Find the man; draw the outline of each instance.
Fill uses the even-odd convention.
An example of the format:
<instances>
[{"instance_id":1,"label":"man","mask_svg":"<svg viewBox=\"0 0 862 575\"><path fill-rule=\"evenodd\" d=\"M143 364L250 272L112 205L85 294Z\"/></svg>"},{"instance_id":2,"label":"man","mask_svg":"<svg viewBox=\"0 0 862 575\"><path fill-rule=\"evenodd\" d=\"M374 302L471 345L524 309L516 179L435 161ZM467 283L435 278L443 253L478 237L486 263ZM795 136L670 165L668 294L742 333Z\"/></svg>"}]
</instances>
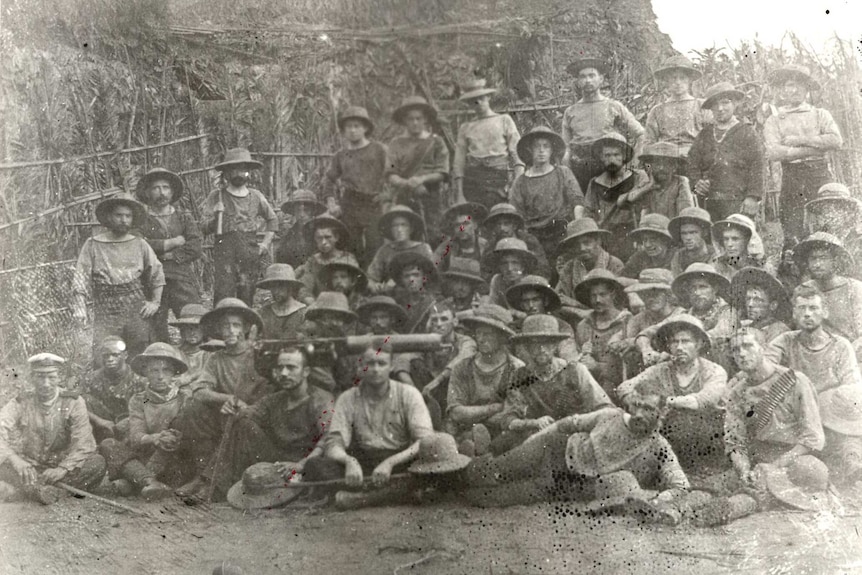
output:
<instances>
[{"instance_id":1,"label":"man","mask_svg":"<svg viewBox=\"0 0 862 575\"><path fill-rule=\"evenodd\" d=\"M670 269L674 276L681 274L693 263L711 263L715 255L711 240L712 234L712 222L708 211L698 207L690 207L682 210L678 216L669 221L668 230L673 239L674 245L679 246L672 256Z\"/></svg>"},{"instance_id":2,"label":"man","mask_svg":"<svg viewBox=\"0 0 862 575\"><path fill-rule=\"evenodd\" d=\"M731 280L739 270L745 267L765 267L761 258L763 242L756 230L754 222L749 218L741 214L732 214L724 220L715 222L712 229L715 244L721 248L722 253L714 258L712 263L718 273ZM755 256L754 251L761 252Z\"/></svg>"},{"instance_id":3,"label":"man","mask_svg":"<svg viewBox=\"0 0 862 575\"><path fill-rule=\"evenodd\" d=\"M694 200L686 174L686 159L683 146L666 142L647 144L638 159L649 175L649 180L645 185L620 196L616 202L622 207L634 206L636 214L642 217L647 214L660 214L668 218L675 218L683 209L694 206Z\"/></svg>"},{"instance_id":4,"label":"man","mask_svg":"<svg viewBox=\"0 0 862 575\"><path fill-rule=\"evenodd\" d=\"M845 385L862 385L862 380L853 347L849 341L843 337L826 332L823 327L829 313L825 307L823 294L813 285L803 283L794 290L792 301L793 307L793 321L799 329L785 332L770 342L767 357L777 364L789 367L798 373L804 373L813 384L815 391L819 394L833 388Z\"/></svg>"},{"instance_id":5,"label":"man","mask_svg":"<svg viewBox=\"0 0 862 575\"><path fill-rule=\"evenodd\" d=\"M308 383L310 368L305 351L297 347L284 347L264 358L261 369L267 372L273 392L264 396L254 404L240 411L225 445L225 449L220 461L210 460L203 477L207 482L215 480L215 497L220 500L232 484L241 478L245 469L258 462L276 462L286 480L302 475L307 461L323 455L323 445L320 440L332 421L334 400L330 393Z\"/></svg>"},{"instance_id":6,"label":"man","mask_svg":"<svg viewBox=\"0 0 862 575\"><path fill-rule=\"evenodd\" d=\"M488 241L480 236L480 226L489 213L483 205L468 202L451 206L443 215L442 221L444 226L442 240L434 250L434 262L444 270L448 268L454 258L468 259L480 263L489 245Z\"/></svg>"},{"instance_id":7,"label":"man","mask_svg":"<svg viewBox=\"0 0 862 575\"><path fill-rule=\"evenodd\" d=\"M535 313L524 320L522 332L510 338L513 345L524 347L531 362L516 373L514 386L506 392L501 427L503 431L491 444L492 453L499 454L509 450L522 443L533 433L543 429L557 420L576 413L585 413L613 406L612 402L583 364L568 361L559 356L559 345L571 336L560 330L556 317Z\"/></svg>"},{"instance_id":8,"label":"man","mask_svg":"<svg viewBox=\"0 0 862 575\"><path fill-rule=\"evenodd\" d=\"M832 234L839 238L855 261L862 261L862 239L857 230L859 220L860 202L854 198L846 185L834 182L823 185L818 191L816 197L805 204L808 227L806 231L812 233L820 231ZM852 275L858 279L859 275L858 271Z\"/></svg>"},{"instance_id":9,"label":"man","mask_svg":"<svg viewBox=\"0 0 862 575\"><path fill-rule=\"evenodd\" d=\"M618 200L621 196L635 189L646 186L649 182L649 177L641 170L629 168L629 164L633 160L635 151L622 135L612 133L601 137L593 143L593 152L601 161L603 171L588 182L583 207L579 206L575 208L575 219L585 216L594 218L600 227L612 233L605 244L610 253L625 261L633 252L625 236L636 227L636 215L630 205L619 206Z\"/></svg>"},{"instance_id":10,"label":"man","mask_svg":"<svg viewBox=\"0 0 862 575\"><path fill-rule=\"evenodd\" d=\"M790 301L782 284L774 277L762 269L754 267L747 267L740 270L733 278L731 282L731 307L737 312L739 321L745 320L750 321L752 327L763 332L765 340L770 342L780 335L790 330L785 321L789 321L790 311Z\"/></svg>"},{"instance_id":11,"label":"man","mask_svg":"<svg viewBox=\"0 0 862 575\"><path fill-rule=\"evenodd\" d=\"M838 238L825 232L816 232L795 247L794 256L798 266L810 275L809 283L814 285L822 292L827 314L824 326L830 333L844 337L852 343L855 349L859 350L862 336L862 282L845 276L854 266L853 260Z\"/></svg>"},{"instance_id":12,"label":"man","mask_svg":"<svg viewBox=\"0 0 862 575\"><path fill-rule=\"evenodd\" d=\"M304 322L307 306L297 299L304 284L297 279L293 268L288 264L273 264L267 267L263 279L257 283L257 289L268 290L271 294L272 300L261 307L258 313L263 321L263 339L280 339L294 336L301 328Z\"/></svg>"},{"instance_id":13,"label":"man","mask_svg":"<svg viewBox=\"0 0 862 575\"><path fill-rule=\"evenodd\" d=\"M476 456L486 453L490 447L490 441L500 433L505 394L515 380L515 372L525 363L508 353L507 338L515 333L509 326L514 321L509 311L493 303L478 306L472 315L463 317L460 322L468 329L472 329L477 348L476 354L461 361L452 368L447 397L447 427L459 442L459 451L465 455Z\"/></svg>"},{"instance_id":14,"label":"man","mask_svg":"<svg viewBox=\"0 0 862 575\"><path fill-rule=\"evenodd\" d=\"M132 396L145 388L146 382L142 377L136 375L126 362L128 356L125 343L122 339L116 336L108 336L103 339L99 348L100 367L89 376L82 387L81 394L86 403L89 419L97 444L108 438L125 439L128 433L128 403Z\"/></svg>"},{"instance_id":15,"label":"man","mask_svg":"<svg viewBox=\"0 0 862 575\"><path fill-rule=\"evenodd\" d=\"M502 307L508 307L505 294L507 290L518 282L522 277L533 273L536 267L537 261L535 255L529 251L525 242L515 238L504 238L497 243L490 259L486 261L495 272L490 283L490 294L491 302Z\"/></svg>"},{"instance_id":16,"label":"man","mask_svg":"<svg viewBox=\"0 0 862 575\"><path fill-rule=\"evenodd\" d=\"M627 261L620 275L634 279L644 270L649 268L656 269L660 268L669 269L673 252L671 248L672 237L668 230L669 219L661 214L647 214L641 218L639 226L627 235L638 248Z\"/></svg>"},{"instance_id":17,"label":"man","mask_svg":"<svg viewBox=\"0 0 862 575\"><path fill-rule=\"evenodd\" d=\"M248 149L234 148L225 152L224 159L213 168L221 173L222 185L210 193L205 202L204 209L205 233L215 234L213 255L214 269L214 286L213 301L218 302L227 297L242 299L250 308L253 304L256 280L259 274L261 257L268 252L274 235L278 228L277 216L266 198L260 191L248 187L252 170L262 168L262 163L252 160ZM265 220L265 230L261 243L257 243L258 218Z\"/></svg>"},{"instance_id":18,"label":"man","mask_svg":"<svg viewBox=\"0 0 862 575\"><path fill-rule=\"evenodd\" d=\"M844 486L853 486L861 479L862 471L862 386L855 385L833 388L818 395L820 410L826 443L822 458L829 468L834 482Z\"/></svg>"},{"instance_id":19,"label":"man","mask_svg":"<svg viewBox=\"0 0 862 575\"><path fill-rule=\"evenodd\" d=\"M365 327L367 332L373 335L383 336L403 332L407 326L407 311L390 296L379 295L370 297L357 307L356 312L358 316L360 325Z\"/></svg>"},{"instance_id":20,"label":"man","mask_svg":"<svg viewBox=\"0 0 862 575\"><path fill-rule=\"evenodd\" d=\"M567 72L576 78L575 83L581 98L565 110L562 122L562 137L568 147L562 163L569 162L572 170L582 190L586 190L591 179L602 173L603 167L594 154L594 145L596 141L610 133L622 134L622 140L630 143L633 148L637 148L645 130L634 116L623 104L604 95L601 90L608 70L607 64L601 60L593 58L578 59L567 67Z\"/></svg>"},{"instance_id":21,"label":"man","mask_svg":"<svg viewBox=\"0 0 862 575\"><path fill-rule=\"evenodd\" d=\"M703 128L692 145L688 155L689 178L694 184L695 194L705 199L705 207L714 222L725 219L731 214L740 213L754 219L759 212L759 202L763 195L765 162L763 147L753 127L737 119L734 112L745 95L728 82L720 82L708 88L702 108L712 111L714 122Z\"/></svg>"},{"instance_id":22,"label":"man","mask_svg":"<svg viewBox=\"0 0 862 575\"><path fill-rule=\"evenodd\" d=\"M394 205L380 218L379 227L381 236L389 241L383 244L377 251L367 269L367 274L370 281L369 286L372 293L381 293L391 290L395 283L386 277L390 263L396 255L407 253L418 254L432 261L433 253L430 247L425 241L425 227L421 216L406 206Z\"/></svg>"},{"instance_id":23,"label":"man","mask_svg":"<svg viewBox=\"0 0 862 575\"><path fill-rule=\"evenodd\" d=\"M363 270L357 266L348 262L332 262L323 266L318 273L318 284L322 291L333 291L341 293L347 297L350 309L355 311L359 304L364 300L368 279Z\"/></svg>"},{"instance_id":24,"label":"man","mask_svg":"<svg viewBox=\"0 0 862 575\"><path fill-rule=\"evenodd\" d=\"M359 317L349 307L346 296L339 292L321 292L316 300L310 305L306 314L306 326L301 334L313 338L343 338L354 334L354 326ZM341 354L336 345L317 345L313 356L310 360L311 372L309 376L310 383L335 395L353 386L356 382L355 373L356 356Z\"/></svg>"},{"instance_id":25,"label":"man","mask_svg":"<svg viewBox=\"0 0 862 575\"><path fill-rule=\"evenodd\" d=\"M474 259L457 257L447 257L448 265L441 275L441 287L444 297L451 299L456 312L466 311L472 308L474 303L480 295L488 294L488 285L481 273L480 263Z\"/></svg>"},{"instance_id":26,"label":"man","mask_svg":"<svg viewBox=\"0 0 862 575\"><path fill-rule=\"evenodd\" d=\"M507 203L499 203L492 207L487 217L482 223L482 231L488 241L487 246L496 246L501 239L508 238L516 238L525 242L529 251L534 254L537 260L536 267L536 274L550 278L552 273L552 267L549 263L546 255L539 240L525 229L525 220L515 207ZM483 276L489 281L493 273L493 266L489 265L488 260L493 257L493 250L486 250L482 256L481 267Z\"/></svg>"},{"instance_id":27,"label":"man","mask_svg":"<svg viewBox=\"0 0 862 575\"><path fill-rule=\"evenodd\" d=\"M325 214L313 218L310 223L306 225L306 231L314 245L314 252L296 272L297 277L305 286L299 298L305 303L309 305L324 288L319 284L320 273L325 266L336 263L349 265L358 269L359 265L355 256L347 250L351 240L346 226L339 220L331 216Z\"/></svg>"},{"instance_id":28,"label":"man","mask_svg":"<svg viewBox=\"0 0 862 575\"><path fill-rule=\"evenodd\" d=\"M602 245L611 234L606 230L600 229L593 218L582 218L570 223L567 227L567 235L560 243L560 251L569 255L561 269L559 274L560 278L555 288L567 313L573 314L580 319L585 317L587 309L575 299L574 289L593 269L606 269L616 276L622 272L624 265L620 259L608 253Z\"/></svg>"},{"instance_id":29,"label":"man","mask_svg":"<svg viewBox=\"0 0 862 575\"><path fill-rule=\"evenodd\" d=\"M667 438L684 467L691 471L701 466L706 461L716 462L724 457L721 442L716 440L721 436L721 414L719 403L726 391L727 375L724 368L702 357L710 346L710 341L699 320L687 314L682 314L663 322L658 328L652 347L660 353L668 353L670 361L651 366L637 376L622 383L616 390L616 395L623 404L632 393L643 395L658 394L666 397L666 404L671 410L662 427L662 434Z\"/></svg>"},{"instance_id":30,"label":"man","mask_svg":"<svg viewBox=\"0 0 862 575\"><path fill-rule=\"evenodd\" d=\"M696 137L707 123L711 121L711 113L701 107L702 101L691 95L691 84L703 75L684 55L675 55L666 59L654 73L655 78L666 93L667 99L650 110L647 115L644 140L646 145L662 142L667 142L674 145L682 156L686 156Z\"/></svg>"},{"instance_id":31,"label":"man","mask_svg":"<svg viewBox=\"0 0 862 575\"><path fill-rule=\"evenodd\" d=\"M105 461L97 452L84 400L77 393L61 390L62 375L65 359L50 353L41 353L28 358L31 389L8 402L0 411L0 491L8 498L19 492L44 504L50 504L59 497L59 490L52 485L60 481L80 489L89 490L99 485L105 473Z\"/></svg>"},{"instance_id":32,"label":"man","mask_svg":"<svg viewBox=\"0 0 862 575\"><path fill-rule=\"evenodd\" d=\"M810 92L819 90L820 86L812 77L808 67L797 65L788 65L775 70L769 77L770 84L778 90L779 104L778 113L769 117L764 126L764 137L767 155L771 161L781 162L782 173L781 196L781 222L785 238L785 246L791 246L806 236L803 226L804 204L814 198L819 187L834 180L828 167L827 154L843 146L843 141L837 125L828 110L811 106L806 100Z\"/></svg>"},{"instance_id":33,"label":"man","mask_svg":"<svg viewBox=\"0 0 862 575\"><path fill-rule=\"evenodd\" d=\"M311 257L315 250L313 241L305 229L307 224L315 217L324 213L327 209L318 199L316 194L310 190L300 189L291 190L287 200L281 205L281 212L287 216L282 223L282 227L279 232L279 239L276 246L274 259L276 263L286 263L297 269Z\"/></svg>"},{"instance_id":34,"label":"man","mask_svg":"<svg viewBox=\"0 0 862 575\"><path fill-rule=\"evenodd\" d=\"M89 237L81 249L76 265L76 277L73 289L75 300L73 315L78 322L86 321L87 314L87 294L91 293L93 302L93 347L94 355L99 344L107 335L116 335L122 338L132 356L143 351L152 336L152 319L159 309L165 281L162 263L146 241L129 232L144 220L144 206L126 194L118 194L100 202L96 208L96 217L109 231Z\"/></svg>"},{"instance_id":35,"label":"man","mask_svg":"<svg viewBox=\"0 0 862 575\"><path fill-rule=\"evenodd\" d=\"M199 228L189 211L180 212L175 207L183 194L184 188L182 181L177 174L162 168L156 168L147 172L138 182L136 193L137 199L148 207L146 216L139 230L162 262L166 282L163 290L161 306L153 319L157 340L169 342L167 319L169 310L173 311L178 317L184 305L201 303L194 271L194 262L202 257L202 236Z\"/></svg>"},{"instance_id":36,"label":"man","mask_svg":"<svg viewBox=\"0 0 862 575\"><path fill-rule=\"evenodd\" d=\"M421 254L413 252L402 252L393 257L389 264L386 275L395 284L391 292L392 297L405 313L402 330L406 333L412 333L418 330L424 323L426 315L433 303L438 297L436 287L437 281L437 270L432 260Z\"/></svg>"},{"instance_id":37,"label":"man","mask_svg":"<svg viewBox=\"0 0 862 575\"><path fill-rule=\"evenodd\" d=\"M563 319L554 315L561 307L561 299L542 276L529 275L524 277L517 283L506 291L506 298L508 305L525 322L527 317L536 315L551 314L556 320L559 332L569 336L559 342L558 356L567 362L576 362L579 358L578 348L574 336L574 331L569 323ZM515 346L513 354L529 364L529 351L522 346Z\"/></svg>"}]
</instances>

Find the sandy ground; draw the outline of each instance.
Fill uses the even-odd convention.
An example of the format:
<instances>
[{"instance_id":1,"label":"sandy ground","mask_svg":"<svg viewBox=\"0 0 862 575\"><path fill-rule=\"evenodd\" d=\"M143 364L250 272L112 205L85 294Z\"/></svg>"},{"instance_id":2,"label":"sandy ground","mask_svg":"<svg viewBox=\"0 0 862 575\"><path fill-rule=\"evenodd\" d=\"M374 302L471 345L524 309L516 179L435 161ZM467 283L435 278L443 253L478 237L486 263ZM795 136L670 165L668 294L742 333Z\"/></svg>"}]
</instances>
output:
<instances>
[{"instance_id":1,"label":"sandy ground","mask_svg":"<svg viewBox=\"0 0 862 575\"><path fill-rule=\"evenodd\" d=\"M578 518L576 507L545 505L482 510L451 503L425 507L395 507L342 512L326 509L288 509L243 513L220 503L209 508L189 507L178 501L149 503L133 500L121 500L153 514L155 519L133 517L90 500L69 497L48 508L29 503L0 504L0 573L77 574L208 574L225 559L242 567L244 574L309 573L442 573L447 574L582 573L795 573L862 573L862 517L776 511L752 516L722 528L644 526L627 517Z\"/></svg>"}]
</instances>

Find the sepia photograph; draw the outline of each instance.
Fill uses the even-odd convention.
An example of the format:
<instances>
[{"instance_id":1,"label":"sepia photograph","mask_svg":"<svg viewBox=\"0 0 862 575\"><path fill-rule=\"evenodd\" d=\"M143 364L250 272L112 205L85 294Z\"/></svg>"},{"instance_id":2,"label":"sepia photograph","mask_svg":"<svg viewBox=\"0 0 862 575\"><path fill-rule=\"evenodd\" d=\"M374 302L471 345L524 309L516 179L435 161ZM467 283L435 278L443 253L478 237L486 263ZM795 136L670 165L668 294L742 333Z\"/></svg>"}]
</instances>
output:
<instances>
[{"instance_id":1,"label":"sepia photograph","mask_svg":"<svg viewBox=\"0 0 862 575\"><path fill-rule=\"evenodd\" d=\"M676 0L5 0L0 3L0 547L0 575L274 575L296 572L379 574L862 574L862 4L851 0L685 2Z\"/></svg>"}]
</instances>

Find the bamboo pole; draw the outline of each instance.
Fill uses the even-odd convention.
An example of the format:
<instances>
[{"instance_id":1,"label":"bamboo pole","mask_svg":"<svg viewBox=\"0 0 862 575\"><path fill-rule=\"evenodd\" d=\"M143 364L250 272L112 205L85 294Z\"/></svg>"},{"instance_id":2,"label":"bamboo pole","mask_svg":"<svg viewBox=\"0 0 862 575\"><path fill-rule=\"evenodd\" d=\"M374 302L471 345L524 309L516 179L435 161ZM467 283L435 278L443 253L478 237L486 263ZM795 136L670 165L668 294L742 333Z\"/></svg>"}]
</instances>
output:
<instances>
[{"instance_id":1,"label":"bamboo pole","mask_svg":"<svg viewBox=\"0 0 862 575\"><path fill-rule=\"evenodd\" d=\"M36 269L44 267L56 266L68 264L72 263L76 263L77 259L72 259L68 260L64 260L44 263L27 266L25 266L9 269L0 270L0 275L17 272Z\"/></svg>"}]
</instances>

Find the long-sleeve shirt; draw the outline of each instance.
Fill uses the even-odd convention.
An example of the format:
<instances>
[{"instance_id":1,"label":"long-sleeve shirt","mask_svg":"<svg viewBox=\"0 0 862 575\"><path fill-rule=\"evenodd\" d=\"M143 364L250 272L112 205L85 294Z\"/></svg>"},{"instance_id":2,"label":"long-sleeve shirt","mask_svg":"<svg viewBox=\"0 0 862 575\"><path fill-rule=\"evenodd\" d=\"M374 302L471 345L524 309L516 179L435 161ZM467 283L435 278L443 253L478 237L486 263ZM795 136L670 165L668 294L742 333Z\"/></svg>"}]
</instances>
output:
<instances>
[{"instance_id":1,"label":"long-sleeve shirt","mask_svg":"<svg viewBox=\"0 0 862 575\"><path fill-rule=\"evenodd\" d=\"M711 243L704 243L700 250L690 251L682 247L675 250L671 260L671 271L675 277L682 273L693 263L711 263L715 257L715 251Z\"/></svg>"},{"instance_id":2,"label":"long-sleeve shirt","mask_svg":"<svg viewBox=\"0 0 862 575\"><path fill-rule=\"evenodd\" d=\"M345 148L338 150L332 158L323 183L322 200L337 196L338 189L347 194L355 194L371 198L379 197L383 190L387 163L387 148L383 143L372 141L367 145L358 149L349 149Z\"/></svg>"},{"instance_id":3,"label":"long-sleeve shirt","mask_svg":"<svg viewBox=\"0 0 862 575\"><path fill-rule=\"evenodd\" d=\"M736 200L740 201L749 196L760 199L763 195L765 179L765 155L763 147L758 136L752 127L739 121L721 136L717 136L714 124L706 126L697 137L688 154L689 179L695 183L699 180L709 180L710 184L708 198L715 200Z\"/></svg>"},{"instance_id":4,"label":"long-sleeve shirt","mask_svg":"<svg viewBox=\"0 0 862 575\"><path fill-rule=\"evenodd\" d=\"M257 233L259 226L259 220L264 222L264 232L277 232L279 226L277 215L264 195L256 189L249 188L246 196L242 197L234 195L227 190L213 190L206 199L203 208L206 233L214 234L217 230L217 215L215 208L220 199L224 203L223 222L223 233L239 232L244 233Z\"/></svg>"},{"instance_id":5,"label":"long-sleeve shirt","mask_svg":"<svg viewBox=\"0 0 862 575\"><path fill-rule=\"evenodd\" d=\"M514 182L509 192L509 201L525 219L527 227L540 229L546 227L555 220L562 220L567 222L573 219L573 210L575 206L583 205L583 194L578 183L570 169L566 166L556 166L553 170L546 174L539 176L529 176L525 173L518 177Z\"/></svg>"},{"instance_id":6,"label":"long-sleeve shirt","mask_svg":"<svg viewBox=\"0 0 862 575\"><path fill-rule=\"evenodd\" d=\"M670 270L671 261L673 256L673 251L668 247L664 254L654 257L649 255L643 250L638 250L633 253L626 262L623 269L619 275L633 279L637 279L641 272L646 269L665 269Z\"/></svg>"},{"instance_id":7,"label":"long-sleeve shirt","mask_svg":"<svg viewBox=\"0 0 862 575\"><path fill-rule=\"evenodd\" d=\"M663 215L669 219L676 218L684 208L695 206L688 178L680 175L674 175L664 188L651 191L637 200L635 204L638 209L650 214L655 213Z\"/></svg>"},{"instance_id":8,"label":"long-sleeve shirt","mask_svg":"<svg viewBox=\"0 0 862 575\"><path fill-rule=\"evenodd\" d=\"M354 446L364 450L379 450L402 451L418 440L433 433L430 415L420 392L412 386L390 379L388 395L380 399L374 398L361 385L352 387L340 395L336 401L331 426L325 440L327 452L336 444L347 450Z\"/></svg>"},{"instance_id":9,"label":"long-sleeve shirt","mask_svg":"<svg viewBox=\"0 0 862 575\"><path fill-rule=\"evenodd\" d=\"M144 435L156 434L169 429L182 410L188 400L188 394L189 390L181 388L173 388L167 395L163 397L148 390L136 394L129 400L129 442L132 447L140 448L142 439Z\"/></svg>"},{"instance_id":10,"label":"long-sleeve shirt","mask_svg":"<svg viewBox=\"0 0 862 575\"><path fill-rule=\"evenodd\" d=\"M92 284L110 285L117 286L139 281L145 290L150 293L156 288L165 285L165 277L162 264L146 240L136 236L130 236L119 241L111 241L105 233L87 239L79 254L76 266L76 279L74 292L85 295L90 291Z\"/></svg>"},{"instance_id":11,"label":"long-sleeve shirt","mask_svg":"<svg viewBox=\"0 0 862 575\"><path fill-rule=\"evenodd\" d=\"M0 464L14 454L34 464L51 468L58 467L71 471L81 465L88 457L96 452L96 445L84 399L73 392L59 392L56 398L48 405L43 404L34 394L26 394L10 401L0 411Z\"/></svg>"},{"instance_id":12,"label":"long-sleeve shirt","mask_svg":"<svg viewBox=\"0 0 862 575\"><path fill-rule=\"evenodd\" d=\"M433 261L433 253L430 247L426 242L410 241L404 242L391 242L383 244L377 251L367 269L367 275L370 280L376 282L382 282L387 279L389 270L389 265L392 260L398 253L411 252L419 254ZM397 278L393 278L397 283Z\"/></svg>"},{"instance_id":13,"label":"long-sleeve shirt","mask_svg":"<svg viewBox=\"0 0 862 575\"><path fill-rule=\"evenodd\" d=\"M599 326L596 320L594 311L590 310L585 317L577 325L575 330L576 340L583 354L591 356L596 361L596 366L591 370L598 381L604 386L606 390L622 381L622 365L621 358L616 354L611 352L609 348L610 343L624 339L626 334L626 327L633 315L627 310L621 310L614 319L605 326Z\"/></svg>"},{"instance_id":14,"label":"long-sleeve shirt","mask_svg":"<svg viewBox=\"0 0 862 575\"><path fill-rule=\"evenodd\" d=\"M389 144L385 172L387 176L393 174L406 178L431 174L441 174L448 177L449 169L449 150L441 137L432 133L428 138L420 138L408 135L396 137Z\"/></svg>"},{"instance_id":15,"label":"long-sleeve shirt","mask_svg":"<svg viewBox=\"0 0 862 575\"><path fill-rule=\"evenodd\" d=\"M565 262L559 274L559 280L554 290L563 298L563 304L576 307L583 307L575 298L574 289L586 276L589 271L579 259L573 258ZM621 275L624 265L620 259L611 255L602 248L592 269L606 269L616 275Z\"/></svg>"},{"instance_id":16,"label":"long-sleeve shirt","mask_svg":"<svg viewBox=\"0 0 862 575\"><path fill-rule=\"evenodd\" d=\"M666 101L655 106L648 112L645 129L644 143L670 142L679 145L686 153L702 129L707 124L712 122L712 113L701 108L702 101L688 94L681 99Z\"/></svg>"},{"instance_id":17,"label":"long-sleeve shirt","mask_svg":"<svg viewBox=\"0 0 862 575\"><path fill-rule=\"evenodd\" d=\"M853 342L862 337L862 282L851 278L838 278L836 286L830 289L824 289L820 284L814 283L822 291L825 306L829 313L823 324L824 329L832 334L839 335Z\"/></svg>"},{"instance_id":18,"label":"long-sleeve shirt","mask_svg":"<svg viewBox=\"0 0 862 575\"><path fill-rule=\"evenodd\" d=\"M296 302L290 312L283 316L275 314L271 302L261 307L258 312L263 322L264 327L263 332L263 338L270 339L282 339L294 337L300 332L305 320L305 314L308 308L303 303Z\"/></svg>"},{"instance_id":19,"label":"long-sleeve shirt","mask_svg":"<svg viewBox=\"0 0 862 575\"><path fill-rule=\"evenodd\" d=\"M219 393L234 395L248 405L267 393L267 382L255 371L254 362L255 351L248 343L232 350L224 349L212 353L198 378L191 386L195 391L205 387Z\"/></svg>"},{"instance_id":20,"label":"long-sleeve shirt","mask_svg":"<svg viewBox=\"0 0 862 575\"><path fill-rule=\"evenodd\" d=\"M840 148L844 142L837 125L829 112L806 103L793 107L780 107L777 114L769 117L764 124L764 136L766 151L771 161L792 162L823 158L828 151ZM810 153L803 158L797 157L793 147L784 144L785 138L793 136L804 138L809 141L804 147L811 148Z\"/></svg>"},{"instance_id":21,"label":"long-sleeve shirt","mask_svg":"<svg viewBox=\"0 0 862 575\"><path fill-rule=\"evenodd\" d=\"M658 393L667 397L671 397L683 395L694 399L697 403L697 409L715 408L727 391L727 374L722 367L704 358L698 358L695 376L684 388L681 384L674 365L671 361L651 366L636 376L622 383L616 390L617 396L621 399L634 392L643 393Z\"/></svg>"},{"instance_id":22,"label":"long-sleeve shirt","mask_svg":"<svg viewBox=\"0 0 862 575\"><path fill-rule=\"evenodd\" d=\"M486 167L502 167L524 165L517 153L517 144L520 139L520 135L513 119L508 114L496 114L491 116L466 122L460 126L458 134L452 169L453 179L462 178L466 166L473 163Z\"/></svg>"},{"instance_id":23,"label":"long-sleeve shirt","mask_svg":"<svg viewBox=\"0 0 862 575\"><path fill-rule=\"evenodd\" d=\"M165 216L160 216L148 214L143 224L139 229L162 263L166 279L194 281L194 270L191 264L202 257L202 235L197 224L189 212L182 212L172 209L171 213ZM182 235L185 241L184 245L169 251L165 251L165 240L172 239Z\"/></svg>"},{"instance_id":24,"label":"long-sleeve shirt","mask_svg":"<svg viewBox=\"0 0 862 575\"><path fill-rule=\"evenodd\" d=\"M610 133L618 133L624 136L631 145L644 134L644 129L631 112L621 102L608 98L592 102L579 101L565 110L562 122L562 139L570 146L585 146L591 144L600 138Z\"/></svg>"},{"instance_id":25,"label":"long-sleeve shirt","mask_svg":"<svg viewBox=\"0 0 862 575\"><path fill-rule=\"evenodd\" d=\"M583 204L589 216L596 220L600 228L613 232L615 227L635 227L635 216L630 205L618 206L617 199L623 194L648 184L649 178L643 170L631 170L623 180L609 187L604 173L589 181Z\"/></svg>"},{"instance_id":26,"label":"long-sleeve shirt","mask_svg":"<svg viewBox=\"0 0 862 575\"><path fill-rule=\"evenodd\" d=\"M841 336L829 336L829 344L818 350L809 349L800 340L800 330L784 332L769 343L766 354L774 362L805 374L812 383L818 394L832 388L844 385L862 385L862 379L852 344Z\"/></svg>"},{"instance_id":27,"label":"long-sleeve shirt","mask_svg":"<svg viewBox=\"0 0 862 575\"><path fill-rule=\"evenodd\" d=\"M110 372L104 367L97 370L90 375L82 387L82 396L85 400L89 412L103 419L116 423L128 416L128 403L132 396L146 388L146 379L134 373L127 364L117 373Z\"/></svg>"}]
</instances>

